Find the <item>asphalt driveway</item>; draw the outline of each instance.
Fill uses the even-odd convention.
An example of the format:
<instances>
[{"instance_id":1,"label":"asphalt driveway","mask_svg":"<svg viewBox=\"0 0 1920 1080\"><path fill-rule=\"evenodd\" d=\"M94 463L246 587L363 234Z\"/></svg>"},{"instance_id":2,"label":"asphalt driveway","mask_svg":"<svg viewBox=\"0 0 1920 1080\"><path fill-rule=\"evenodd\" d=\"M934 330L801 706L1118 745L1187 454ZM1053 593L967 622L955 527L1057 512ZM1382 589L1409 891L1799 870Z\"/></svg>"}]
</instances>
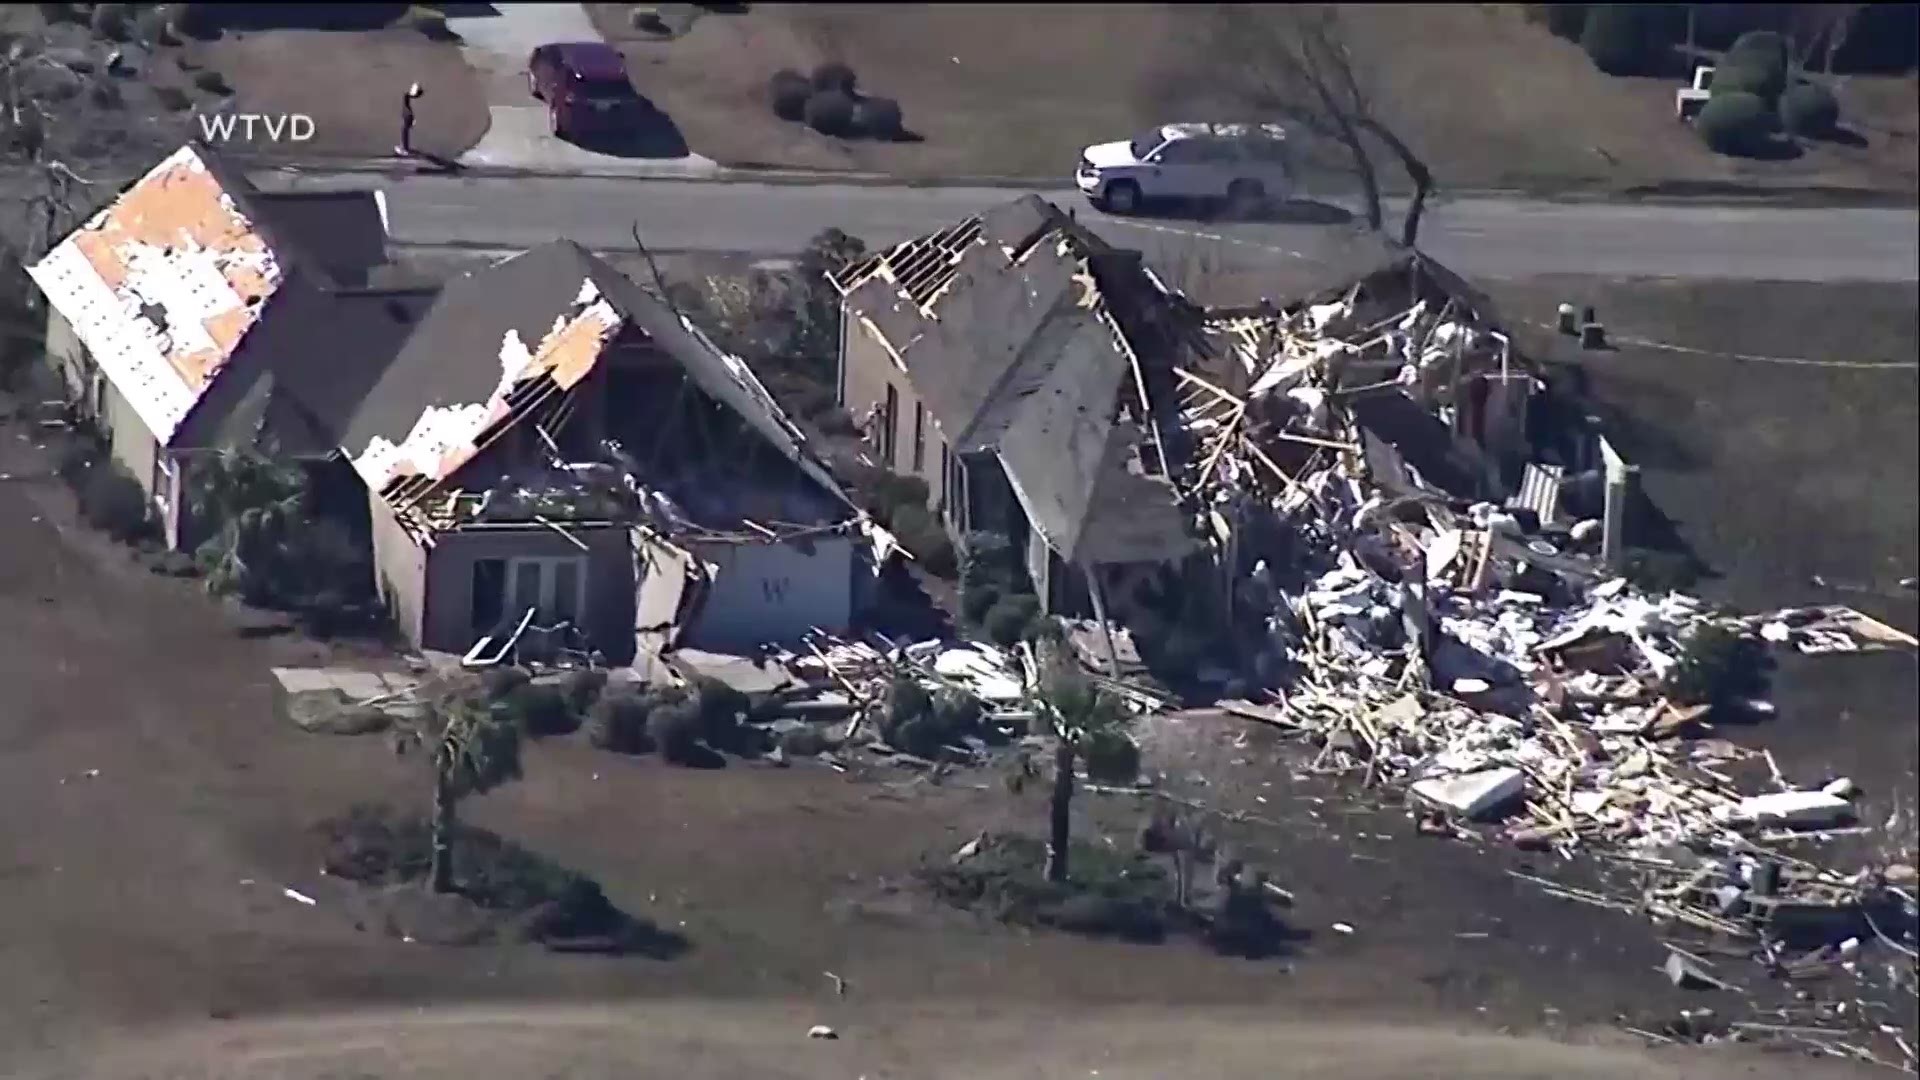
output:
<instances>
[{"instance_id":1,"label":"asphalt driveway","mask_svg":"<svg viewBox=\"0 0 1920 1080\"><path fill-rule=\"evenodd\" d=\"M482 76L490 119L488 134L461 159L462 164L552 170L586 170L642 176L699 177L717 170L713 162L688 150L669 119L665 117L613 145L587 147L553 136L545 107L531 96L526 73L526 59L539 45L569 42L594 42L602 40L583 7L576 3L448 5L448 26L461 37L468 61Z\"/></svg>"}]
</instances>

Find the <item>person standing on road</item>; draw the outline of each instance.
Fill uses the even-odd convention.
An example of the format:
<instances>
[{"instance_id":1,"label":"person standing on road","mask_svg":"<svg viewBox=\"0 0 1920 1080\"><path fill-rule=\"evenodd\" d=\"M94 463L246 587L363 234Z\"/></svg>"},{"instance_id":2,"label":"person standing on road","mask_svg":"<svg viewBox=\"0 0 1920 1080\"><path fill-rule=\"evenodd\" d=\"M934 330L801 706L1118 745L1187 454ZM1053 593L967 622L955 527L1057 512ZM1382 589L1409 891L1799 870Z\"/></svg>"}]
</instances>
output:
<instances>
[{"instance_id":1,"label":"person standing on road","mask_svg":"<svg viewBox=\"0 0 1920 1080\"><path fill-rule=\"evenodd\" d=\"M415 121L414 101L424 94L419 83L413 83L403 96L401 119L400 141L396 151L403 156L412 156L414 152L412 141L412 134Z\"/></svg>"}]
</instances>

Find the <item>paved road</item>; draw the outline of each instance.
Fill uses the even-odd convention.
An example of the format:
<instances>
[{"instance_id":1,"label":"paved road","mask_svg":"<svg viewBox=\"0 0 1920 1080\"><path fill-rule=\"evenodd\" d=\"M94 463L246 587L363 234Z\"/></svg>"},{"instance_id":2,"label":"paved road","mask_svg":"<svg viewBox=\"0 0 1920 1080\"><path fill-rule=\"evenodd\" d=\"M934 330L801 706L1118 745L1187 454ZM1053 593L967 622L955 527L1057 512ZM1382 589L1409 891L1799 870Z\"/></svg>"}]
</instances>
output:
<instances>
[{"instance_id":1,"label":"paved road","mask_svg":"<svg viewBox=\"0 0 1920 1080\"><path fill-rule=\"evenodd\" d=\"M519 249L562 236L599 250L632 249L629 227L636 223L649 246L661 251L712 251L775 255L793 253L821 229L838 226L878 245L935 229L1016 194L995 188L912 188L830 184L702 183L598 178L321 175L262 177L268 186L323 187L382 185L387 191L395 239L403 244ZM1833 209L1685 204L1555 203L1497 199L1459 199L1432 208L1421 245L1462 274L1521 278L1549 273L1833 281L1913 281L1920 277L1920 215L1905 209ZM1194 233L1226 240L1209 246L1228 263L1316 256L1343 230L1325 224L1245 223L1217 226L1171 220L1129 221L1098 214L1072 191L1042 192L1063 207L1072 207L1110 238L1164 260L1192 251Z\"/></svg>"}]
</instances>

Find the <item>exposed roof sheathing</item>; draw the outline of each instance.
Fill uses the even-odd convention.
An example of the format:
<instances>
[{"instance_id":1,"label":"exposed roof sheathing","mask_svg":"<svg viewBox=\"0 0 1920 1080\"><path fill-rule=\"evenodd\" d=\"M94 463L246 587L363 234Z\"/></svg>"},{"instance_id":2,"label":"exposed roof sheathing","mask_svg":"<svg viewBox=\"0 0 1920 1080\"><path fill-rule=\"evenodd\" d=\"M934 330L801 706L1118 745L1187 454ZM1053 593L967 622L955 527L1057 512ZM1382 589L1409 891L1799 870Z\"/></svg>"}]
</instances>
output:
<instances>
[{"instance_id":1,"label":"exposed roof sheathing","mask_svg":"<svg viewBox=\"0 0 1920 1080\"><path fill-rule=\"evenodd\" d=\"M157 439L166 445L186 415L220 373L284 281L283 261L194 146L185 146L168 157L109 205L70 235L27 271Z\"/></svg>"},{"instance_id":2,"label":"exposed roof sheathing","mask_svg":"<svg viewBox=\"0 0 1920 1080\"><path fill-rule=\"evenodd\" d=\"M1067 561L1154 561L1178 557L1190 549L1174 490L1166 481L1127 472L1135 448L1132 430L1116 423L1122 397L1138 388L1134 378L1135 350L1109 303L1176 304L1129 260L1038 196L1026 196L924 237L903 243L845 267L833 280L864 331L882 337L958 453L996 453L1032 525ZM1116 513L1128 518L1124 537L1107 544L1093 538L1095 518ZM1107 286L1118 286L1122 297L1109 296Z\"/></svg>"},{"instance_id":3,"label":"exposed roof sheathing","mask_svg":"<svg viewBox=\"0 0 1920 1080\"><path fill-rule=\"evenodd\" d=\"M412 476L435 482L448 478L478 452L480 435L512 412L509 396L519 386L545 376L561 391L573 389L596 365L602 352L625 321L591 281L583 279L570 309L556 317L550 330L530 349L513 327L504 330L498 349L502 375L487 400L429 407L422 411L405 437L397 442L376 436L351 461L371 490L382 491L401 477Z\"/></svg>"},{"instance_id":4,"label":"exposed roof sheathing","mask_svg":"<svg viewBox=\"0 0 1920 1080\"><path fill-rule=\"evenodd\" d=\"M370 488L401 508L445 483L492 438L588 378L623 328L634 327L675 360L701 392L728 408L825 491L845 503L846 496L804 446L804 438L744 363L721 349L659 297L570 241L553 241L451 282L348 422L341 449Z\"/></svg>"}]
</instances>

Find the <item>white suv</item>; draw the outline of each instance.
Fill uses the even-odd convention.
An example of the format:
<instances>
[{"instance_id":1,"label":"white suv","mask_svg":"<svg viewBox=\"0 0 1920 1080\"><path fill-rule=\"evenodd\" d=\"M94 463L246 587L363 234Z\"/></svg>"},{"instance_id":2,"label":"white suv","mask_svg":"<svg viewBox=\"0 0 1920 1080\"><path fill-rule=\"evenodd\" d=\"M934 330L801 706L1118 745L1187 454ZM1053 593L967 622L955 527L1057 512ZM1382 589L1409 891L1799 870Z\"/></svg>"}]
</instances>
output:
<instances>
[{"instance_id":1,"label":"white suv","mask_svg":"<svg viewBox=\"0 0 1920 1080\"><path fill-rule=\"evenodd\" d=\"M1121 214L1134 212L1148 200L1225 200L1237 213L1249 212L1274 199L1289 198L1294 182L1284 129L1276 124L1171 124L1156 128L1130 141L1099 144L1085 148L1076 172L1076 185L1101 209Z\"/></svg>"}]
</instances>

